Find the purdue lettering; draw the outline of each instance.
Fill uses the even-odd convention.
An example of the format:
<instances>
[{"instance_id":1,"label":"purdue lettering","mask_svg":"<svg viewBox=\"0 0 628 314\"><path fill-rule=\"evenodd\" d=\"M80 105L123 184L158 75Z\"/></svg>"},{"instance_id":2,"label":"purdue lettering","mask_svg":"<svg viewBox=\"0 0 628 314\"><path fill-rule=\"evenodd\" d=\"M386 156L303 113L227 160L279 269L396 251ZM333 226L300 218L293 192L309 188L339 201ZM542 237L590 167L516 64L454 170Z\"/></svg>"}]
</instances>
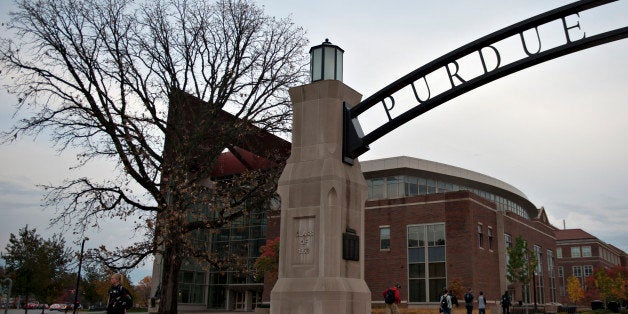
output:
<instances>
[{"instance_id":1,"label":"purdue lettering","mask_svg":"<svg viewBox=\"0 0 628 314\"><path fill-rule=\"evenodd\" d=\"M368 150L368 145L398 127L418 116L458 96L502 77L546 61L571 53L628 37L628 26L587 35L580 22L580 12L607 4L606 0L584 0L572 3L517 23L472 42L440 57L399 79L357 105L345 111L347 128L356 128L349 121L357 121L358 116L381 102L387 116L388 120L366 135L358 135L359 138L343 139L344 143L352 143L343 148L343 160L348 163ZM395 108L395 98L399 101L417 102L414 106L397 106L402 109L411 108L401 113L391 113ZM358 132L346 132L347 136L355 137ZM562 45L562 34L567 41Z\"/></svg>"}]
</instances>

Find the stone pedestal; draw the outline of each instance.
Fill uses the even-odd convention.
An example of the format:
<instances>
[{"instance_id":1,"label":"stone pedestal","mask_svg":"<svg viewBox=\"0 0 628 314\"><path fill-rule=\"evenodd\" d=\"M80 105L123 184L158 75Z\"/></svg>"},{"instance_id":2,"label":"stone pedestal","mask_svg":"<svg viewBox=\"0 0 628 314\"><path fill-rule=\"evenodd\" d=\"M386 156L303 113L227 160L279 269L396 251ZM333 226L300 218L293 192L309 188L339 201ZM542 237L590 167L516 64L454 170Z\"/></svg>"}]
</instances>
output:
<instances>
[{"instance_id":1,"label":"stone pedestal","mask_svg":"<svg viewBox=\"0 0 628 314\"><path fill-rule=\"evenodd\" d=\"M271 314L298 314L302 313L339 314L345 313L364 314L371 312L371 294L364 279L364 206L367 196L366 183L357 160L353 166L342 163L342 116L343 100L352 105L360 101L361 95L338 80L326 80L290 89L290 95L294 108L292 151L278 184L278 193L281 198L281 233L279 277L271 293ZM359 237L359 261L343 260L343 233L350 229L354 230Z\"/></svg>"}]
</instances>

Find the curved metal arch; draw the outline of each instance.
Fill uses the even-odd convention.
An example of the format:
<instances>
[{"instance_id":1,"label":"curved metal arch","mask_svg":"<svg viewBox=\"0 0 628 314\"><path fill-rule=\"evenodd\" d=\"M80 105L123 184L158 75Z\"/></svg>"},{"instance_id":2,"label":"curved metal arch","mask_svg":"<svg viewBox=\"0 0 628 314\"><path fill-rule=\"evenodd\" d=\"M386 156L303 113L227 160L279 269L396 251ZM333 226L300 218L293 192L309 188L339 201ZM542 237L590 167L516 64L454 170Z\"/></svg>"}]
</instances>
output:
<instances>
[{"instance_id":1,"label":"curved metal arch","mask_svg":"<svg viewBox=\"0 0 628 314\"><path fill-rule=\"evenodd\" d=\"M353 164L353 160L370 149L368 145L400 126L420 115L460 95L505 76L538 64L575 52L607 43L628 38L628 27L624 27L592 36L571 41L565 20L567 16L612 2L617 0L583 0L541 14L505 28L483 37L442 56L402 77L351 108L345 104L344 113L344 126L343 159L346 163ZM456 61L475 52L481 52L485 48L496 49L490 45L518 34L523 37L523 32L562 18L565 30L566 44L541 52L531 53L526 50L527 57L497 68L489 71L483 62L485 73L455 86L452 79L454 75L449 74L452 84L452 88L424 101L418 100L419 104L394 118L390 117L385 101L388 97L394 102L392 94L410 85L427 75L439 69L444 68L449 72L448 64L457 65ZM379 103L383 103L388 115L389 121L367 134L363 134L358 121L358 116Z\"/></svg>"}]
</instances>

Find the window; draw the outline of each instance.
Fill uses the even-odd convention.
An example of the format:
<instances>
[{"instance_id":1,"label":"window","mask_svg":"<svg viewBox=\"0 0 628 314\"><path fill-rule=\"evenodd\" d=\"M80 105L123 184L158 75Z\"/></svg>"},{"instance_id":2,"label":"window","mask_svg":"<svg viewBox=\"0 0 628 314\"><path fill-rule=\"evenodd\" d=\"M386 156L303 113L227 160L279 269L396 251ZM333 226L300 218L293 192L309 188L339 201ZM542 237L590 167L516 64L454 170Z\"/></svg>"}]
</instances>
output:
<instances>
[{"instance_id":1,"label":"window","mask_svg":"<svg viewBox=\"0 0 628 314\"><path fill-rule=\"evenodd\" d=\"M549 250L547 250L547 266L548 274L550 278L553 278L555 274L554 275L554 270L555 264L553 251Z\"/></svg>"},{"instance_id":2,"label":"window","mask_svg":"<svg viewBox=\"0 0 628 314\"><path fill-rule=\"evenodd\" d=\"M554 269L554 262L555 264L554 257L554 252L550 250L547 250L547 260L548 268L547 266L548 271L550 294L550 301L555 303L557 299L556 294L557 294L556 287L556 283Z\"/></svg>"},{"instance_id":3,"label":"window","mask_svg":"<svg viewBox=\"0 0 628 314\"><path fill-rule=\"evenodd\" d=\"M584 268L584 277L589 277L593 272L593 266L591 265L585 265Z\"/></svg>"},{"instance_id":4,"label":"window","mask_svg":"<svg viewBox=\"0 0 628 314\"><path fill-rule=\"evenodd\" d=\"M581 278L583 274L582 273L582 267L580 266L573 266L572 268L573 272L573 276Z\"/></svg>"},{"instance_id":5,"label":"window","mask_svg":"<svg viewBox=\"0 0 628 314\"><path fill-rule=\"evenodd\" d=\"M445 227L443 223L436 224L425 224L408 226L408 278L409 284L408 299L410 303L438 302L442 288L446 286L446 274Z\"/></svg>"},{"instance_id":6,"label":"window","mask_svg":"<svg viewBox=\"0 0 628 314\"><path fill-rule=\"evenodd\" d=\"M557 247L556 250L556 255L558 259L562 259L562 249L561 247Z\"/></svg>"},{"instance_id":7,"label":"window","mask_svg":"<svg viewBox=\"0 0 628 314\"><path fill-rule=\"evenodd\" d=\"M537 260L537 264L536 269L535 271L537 275L542 275L543 273L543 262L542 258L541 247L537 245L534 245L533 247L536 260Z\"/></svg>"},{"instance_id":8,"label":"window","mask_svg":"<svg viewBox=\"0 0 628 314\"><path fill-rule=\"evenodd\" d=\"M592 256L591 251L591 247L589 246L583 246L581 247L582 251L582 257L590 257Z\"/></svg>"},{"instance_id":9,"label":"window","mask_svg":"<svg viewBox=\"0 0 628 314\"><path fill-rule=\"evenodd\" d=\"M580 247L571 247L571 257L573 258L577 258L581 257L580 251Z\"/></svg>"},{"instance_id":10,"label":"window","mask_svg":"<svg viewBox=\"0 0 628 314\"><path fill-rule=\"evenodd\" d=\"M373 179L369 181L371 183L369 189L370 193L370 198L373 199L383 199L384 197L384 181L381 177L377 179Z\"/></svg>"},{"instance_id":11,"label":"window","mask_svg":"<svg viewBox=\"0 0 628 314\"><path fill-rule=\"evenodd\" d=\"M388 226L380 226L380 250L390 250L390 227Z\"/></svg>"},{"instance_id":12,"label":"window","mask_svg":"<svg viewBox=\"0 0 628 314\"><path fill-rule=\"evenodd\" d=\"M424 178L420 178L419 177L418 182L419 195L423 195L427 194L427 180Z\"/></svg>"},{"instance_id":13,"label":"window","mask_svg":"<svg viewBox=\"0 0 628 314\"><path fill-rule=\"evenodd\" d=\"M427 194L432 194L436 193L437 189L437 184L435 180L432 180L428 179L427 182Z\"/></svg>"},{"instance_id":14,"label":"window","mask_svg":"<svg viewBox=\"0 0 628 314\"><path fill-rule=\"evenodd\" d=\"M563 271L563 267L561 266L559 266L557 267L558 277L561 277L561 279L564 275Z\"/></svg>"},{"instance_id":15,"label":"window","mask_svg":"<svg viewBox=\"0 0 628 314\"><path fill-rule=\"evenodd\" d=\"M508 253L508 249L512 248L512 239L510 235L508 234L504 234L504 237L506 249L505 255L506 259L506 266L508 266L510 257Z\"/></svg>"},{"instance_id":16,"label":"window","mask_svg":"<svg viewBox=\"0 0 628 314\"><path fill-rule=\"evenodd\" d=\"M405 179L405 196L414 196L418 195L418 178L416 177L410 176L406 176Z\"/></svg>"},{"instance_id":17,"label":"window","mask_svg":"<svg viewBox=\"0 0 628 314\"><path fill-rule=\"evenodd\" d=\"M482 226L481 224L477 226L478 234L478 243L480 248L483 248L483 235Z\"/></svg>"},{"instance_id":18,"label":"window","mask_svg":"<svg viewBox=\"0 0 628 314\"><path fill-rule=\"evenodd\" d=\"M488 240L489 250L493 250L493 232L491 227L489 227L488 230Z\"/></svg>"},{"instance_id":19,"label":"window","mask_svg":"<svg viewBox=\"0 0 628 314\"><path fill-rule=\"evenodd\" d=\"M401 176L396 176L392 177L388 177L386 182L387 186L387 198L396 198L402 196L399 192L401 187L403 183L403 177Z\"/></svg>"}]
</instances>

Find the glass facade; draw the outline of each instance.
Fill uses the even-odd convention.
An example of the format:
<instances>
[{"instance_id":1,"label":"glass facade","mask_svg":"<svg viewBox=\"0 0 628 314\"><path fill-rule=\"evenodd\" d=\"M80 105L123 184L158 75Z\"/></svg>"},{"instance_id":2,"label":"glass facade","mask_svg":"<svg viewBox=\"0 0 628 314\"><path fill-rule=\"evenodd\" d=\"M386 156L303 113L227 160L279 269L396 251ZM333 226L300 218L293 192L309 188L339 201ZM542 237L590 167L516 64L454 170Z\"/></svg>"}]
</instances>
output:
<instances>
[{"instance_id":1,"label":"glass facade","mask_svg":"<svg viewBox=\"0 0 628 314\"><path fill-rule=\"evenodd\" d=\"M178 300L179 303L196 304L201 304L204 302L203 298L203 294L205 283L205 272L199 271L188 271L184 270L179 273Z\"/></svg>"},{"instance_id":2,"label":"glass facade","mask_svg":"<svg viewBox=\"0 0 628 314\"><path fill-rule=\"evenodd\" d=\"M261 302L261 292L263 288L263 282L260 278L256 279L253 275L253 266L256 259L260 254L260 247L266 243L266 211L262 209L253 209L221 227L210 231L194 231L190 236L195 246L209 252L218 261L223 261L224 267L194 265L190 260L183 265L179 275L178 302L182 304L203 304L209 309L227 309L229 297L232 307L244 306L240 299L244 300L244 295L247 290L253 293L254 307L256 302ZM215 219L217 213L197 208L189 212L191 219L199 213ZM271 206L278 206L278 200L273 200Z\"/></svg>"},{"instance_id":3,"label":"glass facade","mask_svg":"<svg viewBox=\"0 0 628 314\"><path fill-rule=\"evenodd\" d=\"M211 252L216 256L232 261L231 266L222 268L212 267L209 272L207 307L211 309L224 309L228 289L236 291L249 289L253 286L259 286L259 292L263 287L263 282L259 279L254 278L252 270L256 259L260 254L260 248L266 243L266 216L263 210L252 211L249 216L242 216L235 220L228 226L219 229L211 235ZM238 294L235 294L237 302ZM239 290L238 285L243 288Z\"/></svg>"},{"instance_id":4,"label":"glass facade","mask_svg":"<svg viewBox=\"0 0 628 314\"><path fill-rule=\"evenodd\" d=\"M411 225L407 226L408 251L408 278L409 282L408 303L425 302L438 302L442 289L446 287L446 252L445 227L444 223L431 224Z\"/></svg>"},{"instance_id":5,"label":"glass facade","mask_svg":"<svg viewBox=\"0 0 628 314\"><path fill-rule=\"evenodd\" d=\"M530 219L529 215L523 207L513 201L503 197L486 191L457 184L444 180L440 180L417 177L418 176L397 175L399 176L390 176L382 178L375 178L367 179L368 191L368 200L386 199L415 196L453 191L466 190L496 203L499 210L507 210L517 214L527 219Z\"/></svg>"}]
</instances>

